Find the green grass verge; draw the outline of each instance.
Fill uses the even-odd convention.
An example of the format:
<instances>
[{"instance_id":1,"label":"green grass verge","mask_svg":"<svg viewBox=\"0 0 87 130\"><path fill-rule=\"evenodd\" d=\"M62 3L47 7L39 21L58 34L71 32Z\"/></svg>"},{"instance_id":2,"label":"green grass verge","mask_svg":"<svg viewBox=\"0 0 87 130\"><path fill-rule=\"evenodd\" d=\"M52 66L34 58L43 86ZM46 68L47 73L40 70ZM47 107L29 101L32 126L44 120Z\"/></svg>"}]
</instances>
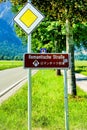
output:
<instances>
[{"instance_id":1,"label":"green grass verge","mask_svg":"<svg viewBox=\"0 0 87 130\"><path fill-rule=\"evenodd\" d=\"M2 70L12 68L23 66L23 61L8 61L0 60L0 70Z\"/></svg>"},{"instance_id":2,"label":"green grass verge","mask_svg":"<svg viewBox=\"0 0 87 130\"><path fill-rule=\"evenodd\" d=\"M54 70L40 70L37 74L32 77L32 130L65 130L65 123L64 118L65 120L64 113L64 90L63 77L61 76L56 76L56 74ZM27 109L27 84L25 84L16 94L3 103L0 107L0 130L27 130L27 114L28 116ZM74 98L73 99L70 95L69 98L69 118L70 130L87 130L87 93L84 92L79 89L77 89L78 94L79 95Z\"/></svg>"},{"instance_id":3,"label":"green grass verge","mask_svg":"<svg viewBox=\"0 0 87 130\"><path fill-rule=\"evenodd\" d=\"M6 101L0 106L0 130L27 130L27 86L26 88L27 84L25 84L22 89L21 89L14 95Z\"/></svg>"},{"instance_id":4,"label":"green grass verge","mask_svg":"<svg viewBox=\"0 0 87 130\"><path fill-rule=\"evenodd\" d=\"M80 73L87 76L87 61L82 61L84 60L80 61L75 61L75 71L78 73Z\"/></svg>"}]
</instances>

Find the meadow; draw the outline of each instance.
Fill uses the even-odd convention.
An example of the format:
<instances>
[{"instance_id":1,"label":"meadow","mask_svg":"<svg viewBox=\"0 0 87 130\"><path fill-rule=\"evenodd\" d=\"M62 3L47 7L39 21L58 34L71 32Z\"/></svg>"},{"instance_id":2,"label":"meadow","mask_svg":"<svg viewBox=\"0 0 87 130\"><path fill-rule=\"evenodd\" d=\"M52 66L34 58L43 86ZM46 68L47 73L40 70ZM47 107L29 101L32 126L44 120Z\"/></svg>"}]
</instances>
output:
<instances>
[{"instance_id":1,"label":"meadow","mask_svg":"<svg viewBox=\"0 0 87 130\"><path fill-rule=\"evenodd\" d=\"M8 61L10 60L0 60L0 70L5 70L6 69L18 67L23 66L23 61L18 61L12 60Z\"/></svg>"},{"instance_id":2,"label":"meadow","mask_svg":"<svg viewBox=\"0 0 87 130\"><path fill-rule=\"evenodd\" d=\"M75 62L75 71L78 73L80 73L87 76L87 61L85 61L81 60L83 61L77 60Z\"/></svg>"},{"instance_id":3,"label":"meadow","mask_svg":"<svg viewBox=\"0 0 87 130\"><path fill-rule=\"evenodd\" d=\"M63 76L57 76L55 70L39 70L32 78L32 130L65 130L65 124L64 105L64 83ZM23 130L27 130L28 124L28 112L27 107L28 109L27 95L28 91L27 82L19 91L6 101L1 104L0 109L0 130ZM73 97L69 95L68 97L69 107L69 124L70 130L87 130L87 93L84 92L77 87L77 96L73 98Z\"/></svg>"}]
</instances>

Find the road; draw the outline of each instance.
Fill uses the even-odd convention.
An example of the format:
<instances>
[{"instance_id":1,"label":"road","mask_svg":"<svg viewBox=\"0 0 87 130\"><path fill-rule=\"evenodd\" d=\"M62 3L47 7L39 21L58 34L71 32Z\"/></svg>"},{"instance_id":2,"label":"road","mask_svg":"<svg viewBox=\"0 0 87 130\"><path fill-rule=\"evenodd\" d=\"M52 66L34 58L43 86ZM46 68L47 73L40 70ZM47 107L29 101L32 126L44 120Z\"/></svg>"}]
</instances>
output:
<instances>
[{"instance_id":1,"label":"road","mask_svg":"<svg viewBox=\"0 0 87 130\"><path fill-rule=\"evenodd\" d=\"M27 79L27 69L25 69L22 67L18 67L16 68L8 69L1 71L0 72L0 94L4 92L6 90L7 90L13 86L15 86L22 81L26 79ZM36 70L33 70L32 73L32 75L36 73Z\"/></svg>"},{"instance_id":2,"label":"road","mask_svg":"<svg viewBox=\"0 0 87 130\"><path fill-rule=\"evenodd\" d=\"M77 73L76 76L76 83L83 91L87 92L87 76L85 76L81 74Z\"/></svg>"},{"instance_id":3,"label":"road","mask_svg":"<svg viewBox=\"0 0 87 130\"><path fill-rule=\"evenodd\" d=\"M23 67L18 67L18 68L3 70L4 71L0 71L0 95L2 96L5 91L10 90L8 89L14 87L12 86L17 86L16 89L18 86L16 85L19 85L19 87L22 86L22 85L27 79L27 69L23 69ZM82 89L86 92L87 92L87 77L80 74L76 74L76 84ZM32 74L35 73L36 70L33 70ZM14 88L13 91L15 91ZM20 85L18 84L21 83ZM23 82L20 82L21 81Z\"/></svg>"},{"instance_id":4,"label":"road","mask_svg":"<svg viewBox=\"0 0 87 130\"><path fill-rule=\"evenodd\" d=\"M27 77L27 70L26 70L21 67L17 67L19 68L9 69L5 69L7 70L0 71L0 93L2 93L5 89L9 89L7 88L9 87L16 83L25 77Z\"/></svg>"},{"instance_id":5,"label":"road","mask_svg":"<svg viewBox=\"0 0 87 130\"><path fill-rule=\"evenodd\" d=\"M18 90L27 80L27 73L28 71L24 69L22 68L24 67L18 67L18 68L3 70L4 71L0 71L0 104L4 101L6 100ZM31 74L34 75L37 71L38 70L33 70Z\"/></svg>"}]
</instances>

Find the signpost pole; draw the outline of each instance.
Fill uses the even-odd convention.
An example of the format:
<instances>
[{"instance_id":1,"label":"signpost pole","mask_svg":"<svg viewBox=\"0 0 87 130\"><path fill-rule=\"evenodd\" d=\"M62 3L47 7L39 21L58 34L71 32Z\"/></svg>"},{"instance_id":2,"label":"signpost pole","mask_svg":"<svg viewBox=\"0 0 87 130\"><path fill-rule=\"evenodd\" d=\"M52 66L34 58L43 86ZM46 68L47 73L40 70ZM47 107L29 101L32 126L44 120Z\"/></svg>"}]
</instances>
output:
<instances>
[{"instance_id":1,"label":"signpost pole","mask_svg":"<svg viewBox=\"0 0 87 130\"><path fill-rule=\"evenodd\" d=\"M31 3L32 0L27 0L27 4L23 7L21 11L19 11L19 12L14 18L14 20L16 23L17 24L28 34L28 43L27 52L30 53L31 53L31 34L30 34L33 30L41 21L44 17L45 16L41 14ZM31 77L31 70L29 67L28 74L28 130L31 130L32 126L31 123L32 125L31 121L32 109L32 92Z\"/></svg>"},{"instance_id":2,"label":"signpost pole","mask_svg":"<svg viewBox=\"0 0 87 130\"><path fill-rule=\"evenodd\" d=\"M68 98L67 85L67 70L64 70L64 96L65 110L65 129L68 130L69 130L69 120L68 107Z\"/></svg>"},{"instance_id":3,"label":"signpost pole","mask_svg":"<svg viewBox=\"0 0 87 130\"><path fill-rule=\"evenodd\" d=\"M31 69L29 67L28 74L28 130L31 130L32 126L31 123L31 119L32 113L31 115L32 111L32 92L31 79ZM28 35L28 53L31 53L31 35L32 34Z\"/></svg>"},{"instance_id":4,"label":"signpost pole","mask_svg":"<svg viewBox=\"0 0 87 130\"><path fill-rule=\"evenodd\" d=\"M31 69L29 67L28 74L28 130L31 130L32 128L32 120L31 122L32 118L32 92L31 79ZM28 53L31 53L31 34L29 34L28 37L28 51L27 49ZM28 2L31 2L31 0L28 0Z\"/></svg>"}]
</instances>

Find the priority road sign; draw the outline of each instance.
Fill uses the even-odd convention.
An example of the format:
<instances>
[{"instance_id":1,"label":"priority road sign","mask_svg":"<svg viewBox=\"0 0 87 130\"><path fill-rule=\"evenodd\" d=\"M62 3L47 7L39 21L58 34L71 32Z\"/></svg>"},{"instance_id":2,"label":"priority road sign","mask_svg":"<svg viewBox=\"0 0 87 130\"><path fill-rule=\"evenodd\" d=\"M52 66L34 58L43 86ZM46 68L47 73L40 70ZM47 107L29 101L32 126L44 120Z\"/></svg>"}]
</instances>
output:
<instances>
[{"instance_id":1,"label":"priority road sign","mask_svg":"<svg viewBox=\"0 0 87 130\"><path fill-rule=\"evenodd\" d=\"M31 0L28 0L28 2L20 12L17 12L19 13L15 16L14 21L27 33L28 37L28 53L31 53L31 33L38 24L43 20L44 16L41 12L36 9L31 3ZM32 111L31 113L32 108L32 106L31 108L32 104L31 101L32 103L31 96L32 96L31 93L32 88L31 83L31 69L29 69L28 72L28 130L31 130L32 125L30 124L32 124L31 121L31 115ZM36 65L35 61L34 64Z\"/></svg>"},{"instance_id":2,"label":"priority road sign","mask_svg":"<svg viewBox=\"0 0 87 130\"><path fill-rule=\"evenodd\" d=\"M25 32L29 35L38 24L43 20L44 16L41 12L36 9L32 4L28 2L22 9L19 13L18 11L18 13L15 17L14 20Z\"/></svg>"},{"instance_id":3,"label":"priority road sign","mask_svg":"<svg viewBox=\"0 0 87 130\"><path fill-rule=\"evenodd\" d=\"M70 67L70 54L56 53L52 54L48 53L44 54L33 54L35 53L32 54L28 53L24 55L24 67L27 68L50 68L65 69L69 69Z\"/></svg>"}]
</instances>

